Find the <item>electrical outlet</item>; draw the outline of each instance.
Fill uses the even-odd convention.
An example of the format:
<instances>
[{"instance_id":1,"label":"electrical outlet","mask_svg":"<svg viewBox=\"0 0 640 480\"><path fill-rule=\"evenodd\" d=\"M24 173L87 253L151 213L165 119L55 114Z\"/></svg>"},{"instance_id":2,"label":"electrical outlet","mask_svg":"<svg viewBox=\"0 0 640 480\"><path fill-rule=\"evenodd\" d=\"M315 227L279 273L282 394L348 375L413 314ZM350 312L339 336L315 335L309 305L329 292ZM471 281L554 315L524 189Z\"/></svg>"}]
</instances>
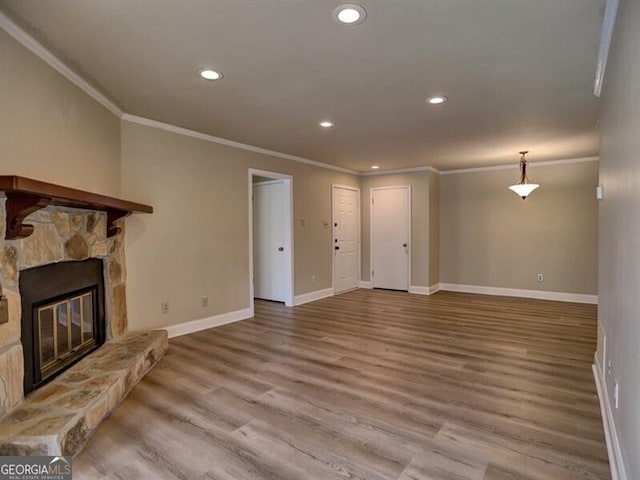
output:
<instances>
[{"instance_id":1,"label":"electrical outlet","mask_svg":"<svg viewBox=\"0 0 640 480\"><path fill-rule=\"evenodd\" d=\"M617 381L614 381L614 389L613 393L614 399L614 408L617 409L619 408L619 385Z\"/></svg>"},{"instance_id":2,"label":"electrical outlet","mask_svg":"<svg viewBox=\"0 0 640 480\"><path fill-rule=\"evenodd\" d=\"M208 298L207 296L203 296L202 298L201 296L201 306L203 307L207 307L208 305Z\"/></svg>"},{"instance_id":3,"label":"electrical outlet","mask_svg":"<svg viewBox=\"0 0 640 480\"><path fill-rule=\"evenodd\" d=\"M316 275L312 275L311 278L311 283L314 284L316 283Z\"/></svg>"},{"instance_id":4,"label":"electrical outlet","mask_svg":"<svg viewBox=\"0 0 640 480\"><path fill-rule=\"evenodd\" d=\"M544 274L540 273L538 273L537 276L537 281L539 282L543 282L544 280Z\"/></svg>"},{"instance_id":5,"label":"electrical outlet","mask_svg":"<svg viewBox=\"0 0 640 480\"><path fill-rule=\"evenodd\" d=\"M167 302L161 302L161 311L164 315L165 314L169 313L169 303Z\"/></svg>"}]
</instances>

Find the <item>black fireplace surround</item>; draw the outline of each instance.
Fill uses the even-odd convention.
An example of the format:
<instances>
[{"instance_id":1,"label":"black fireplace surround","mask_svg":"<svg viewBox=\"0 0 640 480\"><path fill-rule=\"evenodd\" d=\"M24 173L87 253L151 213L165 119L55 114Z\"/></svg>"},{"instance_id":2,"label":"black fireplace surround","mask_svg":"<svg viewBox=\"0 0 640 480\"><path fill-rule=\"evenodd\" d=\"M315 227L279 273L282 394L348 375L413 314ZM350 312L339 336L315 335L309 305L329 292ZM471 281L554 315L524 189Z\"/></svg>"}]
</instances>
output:
<instances>
[{"instance_id":1,"label":"black fireplace surround","mask_svg":"<svg viewBox=\"0 0 640 480\"><path fill-rule=\"evenodd\" d=\"M92 258L87 260L56 263L24 270L20 272L20 288L22 311L22 341L24 357L24 391L25 395L41 386L102 345L105 340L105 312L103 263L101 259ZM81 333L79 338L72 340L72 328L82 332L84 328L79 323L77 310L90 317L91 324L87 326L87 338ZM58 342L64 343L62 353L42 366L43 350L58 352ZM41 341L51 343L47 345L40 345L45 317L50 317L51 338Z\"/></svg>"}]
</instances>

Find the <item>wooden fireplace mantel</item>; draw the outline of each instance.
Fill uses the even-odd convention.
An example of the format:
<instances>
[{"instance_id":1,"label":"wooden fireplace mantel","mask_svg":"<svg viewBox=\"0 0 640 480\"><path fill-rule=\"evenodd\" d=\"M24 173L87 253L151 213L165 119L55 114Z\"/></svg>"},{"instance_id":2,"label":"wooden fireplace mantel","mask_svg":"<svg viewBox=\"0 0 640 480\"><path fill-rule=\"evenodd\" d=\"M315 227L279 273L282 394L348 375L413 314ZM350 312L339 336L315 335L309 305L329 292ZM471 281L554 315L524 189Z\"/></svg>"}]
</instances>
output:
<instances>
[{"instance_id":1,"label":"wooden fireplace mantel","mask_svg":"<svg viewBox=\"0 0 640 480\"><path fill-rule=\"evenodd\" d=\"M33 233L34 226L22 223L28 215L42 208L52 205L103 211L107 213L107 236L111 237L119 232L119 228L114 225L115 221L134 212L153 213L153 207L124 200L22 177L13 175L5 176L0 175L0 190L6 193L6 233L5 238L9 240L25 238Z\"/></svg>"}]
</instances>

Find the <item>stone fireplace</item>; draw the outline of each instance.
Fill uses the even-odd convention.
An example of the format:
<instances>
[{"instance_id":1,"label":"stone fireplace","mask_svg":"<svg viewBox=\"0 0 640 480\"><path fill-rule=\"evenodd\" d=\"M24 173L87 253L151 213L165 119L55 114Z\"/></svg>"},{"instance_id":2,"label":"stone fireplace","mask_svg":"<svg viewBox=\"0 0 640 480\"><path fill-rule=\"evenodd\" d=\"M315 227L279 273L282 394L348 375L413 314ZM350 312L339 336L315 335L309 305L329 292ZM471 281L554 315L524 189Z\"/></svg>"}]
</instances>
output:
<instances>
[{"instance_id":1,"label":"stone fireplace","mask_svg":"<svg viewBox=\"0 0 640 480\"><path fill-rule=\"evenodd\" d=\"M11 240L0 239L0 284L8 305L8 323L0 326L0 399L0 415L16 406L24 397L24 346L22 342L22 300L20 294L20 275L22 271L63 262L75 262L91 258L100 260L104 266L105 328L108 338L117 338L126 331L125 284L126 275L122 234L107 239L106 226L106 213L95 211L52 206L39 210L28 216L24 221L34 226L33 234L23 239ZM0 199L0 232L4 232L5 206L6 199Z\"/></svg>"},{"instance_id":2,"label":"stone fireplace","mask_svg":"<svg viewBox=\"0 0 640 480\"><path fill-rule=\"evenodd\" d=\"M101 421L164 353L167 347L166 332L128 332L125 293L126 274L124 244L124 222L113 223L138 207L153 211L150 207L17 177L0 177L0 211L0 455L74 455ZM134 205L128 211L121 206ZM11 178L7 186L1 183Z\"/></svg>"},{"instance_id":3,"label":"stone fireplace","mask_svg":"<svg viewBox=\"0 0 640 480\"><path fill-rule=\"evenodd\" d=\"M22 301L20 293L20 277L22 271L30 271L35 268L65 262L76 262L91 258L100 260L104 266L105 329L107 338L117 338L125 332L127 324L125 302L125 282L126 274L124 261L123 234L108 238L106 232L106 213L95 211L52 206L39 210L28 216L24 221L34 226L33 234L23 239L11 240L0 239L0 284L8 305L8 323L0 326L0 409L0 415L14 407L24 398L24 346L22 342ZM0 232L4 232L5 206L6 199L0 199ZM56 298L55 293L50 299Z\"/></svg>"}]
</instances>

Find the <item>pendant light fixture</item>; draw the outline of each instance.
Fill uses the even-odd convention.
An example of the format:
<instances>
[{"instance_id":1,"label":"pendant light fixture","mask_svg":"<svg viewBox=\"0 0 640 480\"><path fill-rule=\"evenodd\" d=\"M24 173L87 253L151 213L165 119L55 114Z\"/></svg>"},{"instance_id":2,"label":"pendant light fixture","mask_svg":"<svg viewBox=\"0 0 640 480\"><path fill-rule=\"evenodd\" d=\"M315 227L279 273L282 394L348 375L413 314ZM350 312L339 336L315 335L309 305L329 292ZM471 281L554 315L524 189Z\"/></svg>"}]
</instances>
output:
<instances>
[{"instance_id":1,"label":"pendant light fixture","mask_svg":"<svg viewBox=\"0 0 640 480\"><path fill-rule=\"evenodd\" d=\"M516 184L509 186L509 190L510 189L524 200L528 195L540 186L539 184L531 183L528 182L528 178L526 172L527 162L525 156L529 151L521 151L520 167L521 175L519 180Z\"/></svg>"}]
</instances>

